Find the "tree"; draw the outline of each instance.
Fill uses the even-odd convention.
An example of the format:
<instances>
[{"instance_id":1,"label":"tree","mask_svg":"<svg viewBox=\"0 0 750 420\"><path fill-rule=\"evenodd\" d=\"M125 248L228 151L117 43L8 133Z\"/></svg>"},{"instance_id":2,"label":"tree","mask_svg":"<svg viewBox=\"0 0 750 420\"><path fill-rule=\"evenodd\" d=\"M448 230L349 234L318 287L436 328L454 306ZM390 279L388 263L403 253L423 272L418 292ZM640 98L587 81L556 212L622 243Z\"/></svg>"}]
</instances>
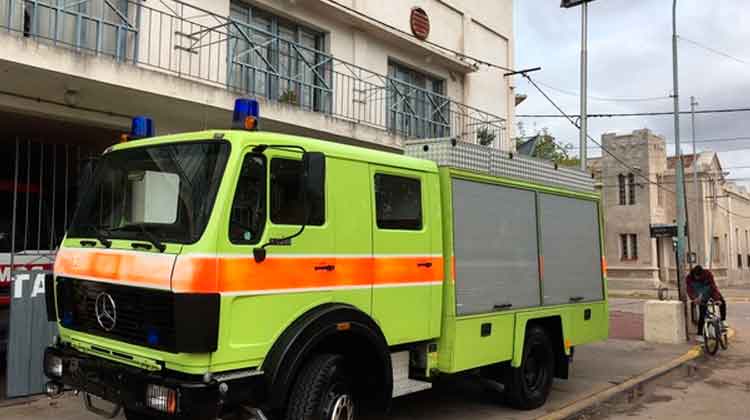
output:
<instances>
[{"instance_id":1,"label":"tree","mask_svg":"<svg viewBox=\"0 0 750 420\"><path fill-rule=\"evenodd\" d=\"M579 158L570 154L573 146L569 144L562 144L557 141L554 136L550 135L547 128L543 128L540 133L535 136L538 137L536 143L532 156L537 158L554 162L562 166L577 166L581 162ZM517 146L524 142L529 140L529 138L517 137L515 140Z\"/></svg>"}]
</instances>

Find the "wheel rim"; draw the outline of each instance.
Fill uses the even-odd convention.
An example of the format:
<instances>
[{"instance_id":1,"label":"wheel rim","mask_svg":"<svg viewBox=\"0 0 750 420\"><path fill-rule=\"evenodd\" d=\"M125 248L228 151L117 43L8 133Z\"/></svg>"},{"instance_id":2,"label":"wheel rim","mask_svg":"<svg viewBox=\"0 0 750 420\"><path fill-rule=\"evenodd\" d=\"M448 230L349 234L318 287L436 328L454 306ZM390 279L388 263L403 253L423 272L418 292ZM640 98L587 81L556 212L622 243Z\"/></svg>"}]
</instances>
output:
<instances>
[{"instance_id":1,"label":"wheel rim","mask_svg":"<svg viewBox=\"0 0 750 420\"><path fill-rule=\"evenodd\" d=\"M354 420L354 402L352 398L347 394L343 394L338 397L335 401L332 408L331 413L330 420Z\"/></svg>"},{"instance_id":2,"label":"wheel rim","mask_svg":"<svg viewBox=\"0 0 750 420\"><path fill-rule=\"evenodd\" d=\"M540 351L537 346L531 349L524 363L523 369L524 379L528 390L533 392L541 388L545 381L546 373L540 360Z\"/></svg>"}]
</instances>

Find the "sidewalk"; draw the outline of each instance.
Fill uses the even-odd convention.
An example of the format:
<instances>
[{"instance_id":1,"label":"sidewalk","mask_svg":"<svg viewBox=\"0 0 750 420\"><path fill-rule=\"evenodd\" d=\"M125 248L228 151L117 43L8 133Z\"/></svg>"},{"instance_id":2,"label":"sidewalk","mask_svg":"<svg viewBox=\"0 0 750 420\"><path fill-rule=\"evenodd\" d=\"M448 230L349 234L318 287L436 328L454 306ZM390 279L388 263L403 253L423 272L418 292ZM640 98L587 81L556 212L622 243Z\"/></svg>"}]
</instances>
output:
<instances>
[{"instance_id":1,"label":"sidewalk","mask_svg":"<svg viewBox=\"0 0 750 420\"><path fill-rule=\"evenodd\" d=\"M608 341L577 347L570 380L556 380L550 399L543 408L526 412L518 411L507 407L498 402L498 395L485 392L475 379L469 375L447 378L437 383L434 389L395 400L389 419L395 420L442 419L468 418L493 420L498 419L529 420L560 413L562 409L573 407L593 395L606 391L613 392L616 386L653 369L668 365L688 353L694 347L688 344L674 345L655 345L635 339L612 338ZM29 420L53 418L60 420L93 420L99 418L85 411L79 398L67 396L56 400L42 398L30 403L0 409L0 417L4 420ZM633 320L642 309L642 302L622 299L613 299L610 303L615 314L611 324L613 336L627 336L632 334Z\"/></svg>"}]
</instances>

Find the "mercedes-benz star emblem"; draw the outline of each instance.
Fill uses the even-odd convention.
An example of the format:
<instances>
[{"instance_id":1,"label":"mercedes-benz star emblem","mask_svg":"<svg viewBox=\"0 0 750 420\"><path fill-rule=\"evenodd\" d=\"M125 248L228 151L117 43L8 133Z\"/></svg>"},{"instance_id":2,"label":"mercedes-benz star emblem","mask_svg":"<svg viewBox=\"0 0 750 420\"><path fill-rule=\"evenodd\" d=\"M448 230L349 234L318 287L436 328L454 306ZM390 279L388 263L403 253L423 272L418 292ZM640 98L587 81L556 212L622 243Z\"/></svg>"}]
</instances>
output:
<instances>
[{"instance_id":1,"label":"mercedes-benz star emblem","mask_svg":"<svg viewBox=\"0 0 750 420\"><path fill-rule=\"evenodd\" d=\"M115 302L111 295L105 292L102 292L97 296L95 304L95 313L98 324L106 331L111 331L115 328L117 317L116 307Z\"/></svg>"}]
</instances>

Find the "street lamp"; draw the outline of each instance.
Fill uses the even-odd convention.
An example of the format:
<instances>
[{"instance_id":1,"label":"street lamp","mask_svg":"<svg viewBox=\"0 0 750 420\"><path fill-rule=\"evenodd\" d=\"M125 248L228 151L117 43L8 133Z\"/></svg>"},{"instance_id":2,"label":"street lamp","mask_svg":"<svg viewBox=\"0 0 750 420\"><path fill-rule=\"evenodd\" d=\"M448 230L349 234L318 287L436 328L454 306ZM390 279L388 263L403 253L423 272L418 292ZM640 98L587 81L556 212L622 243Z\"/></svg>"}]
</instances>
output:
<instances>
[{"instance_id":1,"label":"street lamp","mask_svg":"<svg viewBox=\"0 0 750 420\"><path fill-rule=\"evenodd\" d=\"M582 19L581 56L580 73L581 77L580 86L580 105L581 109L580 114L580 138L579 142L580 158L580 168L583 172L587 170L587 81L587 19L588 3L594 0L562 0L560 7L565 8L570 8L578 6L582 6Z\"/></svg>"}]
</instances>

